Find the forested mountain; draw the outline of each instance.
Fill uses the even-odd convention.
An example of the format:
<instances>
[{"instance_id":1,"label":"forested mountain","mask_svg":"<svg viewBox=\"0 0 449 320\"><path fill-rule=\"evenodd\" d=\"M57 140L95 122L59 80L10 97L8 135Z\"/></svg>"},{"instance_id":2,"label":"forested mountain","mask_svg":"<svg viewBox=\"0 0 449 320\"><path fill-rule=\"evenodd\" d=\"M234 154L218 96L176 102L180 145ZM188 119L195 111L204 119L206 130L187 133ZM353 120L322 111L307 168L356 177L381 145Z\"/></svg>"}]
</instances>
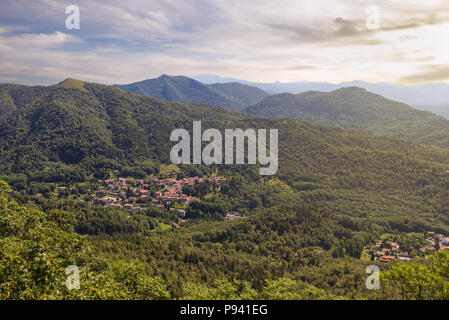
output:
<instances>
[{"instance_id":1,"label":"forested mountain","mask_svg":"<svg viewBox=\"0 0 449 320\"><path fill-rule=\"evenodd\" d=\"M15 190L12 195L27 208L11 202L3 184L0 194L1 243L8 254L2 258L10 268L0 271L0 282L9 284L31 266L35 257L27 248L28 228L18 228L14 221L20 215L40 217L26 225L41 232L43 227L57 234L60 241L82 241L73 231L91 234L89 249L101 256L107 256L114 268L86 265L87 254L72 259L94 273L86 284L95 284L101 275L112 277L105 285L117 288L123 281L129 285L115 295L98 292L98 298L122 297L179 298L305 299L310 298L365 298L371 294L366 292L364 277L366 265L361 259L364 247L375 242L382 234L421 233L429 231L449 233L449 149L427 146L291 119L266 119L206 104L194 105L169 102L124 91L114 87L68 79L59 84L47 87L31 87L6 84L0 85L0 117L1 179L7 180ZM217 192L206 196L189 211L197 210L179 230L141 230L154 218L181 222L169 212L149 211L127 214L119 210L90 207L88 203L58 198L49 190L49 199L35 196L38 188L63 184L77 188L87 180L106 179L112 170L121 175L141 178L160 173L160 165L168 162L170 148L169 135L174 128L191 128L193 120L202 120L202 128L275 128L279 130L279 171L274 177L260 177L255 166L180 166L178 175L194 175L201 171L226 176L226 180ZM57 272L73 255L71 246L52 248L48 238L48 245L41 249L62 259L46 265L45 271ZM70 297L68 292L58 293L42 279L27 273L26 277L39 288L33 297ZM11 288L0 285L0 297L19 298L31 293L27 286L11 284ZM230 209L247 214L246 218L226 222L223 216ZM141 268L136 272L119 266L122 261L137 261ZM15 254L23 256L24 265L15 264ZM82 290L83 297L92 297L97 291ZM69 210L76 215L64 215ZM129 278L139 279L133 284Z\"/></svg>"},{"instance_id":2,"label":"forested mountain","mask_svg":"<svg viewBox=\"0 0 449 320\"><path fill-rule=\"evenodd\" d=\"M248 106L256 103L262 100L267 94L259 88L253 87L238 83L218 84L206 85L200 82L190 78L182 76L171 76L163 75L158 78L146 80L126 85L114 85L124 90L169 101L185 103L206 103L236 110L240 110Z\"/></svg>"},{"instance_id":3,"label":"forested mountain","mask_svg":"<svg viewBox=\"0 0 449 320\"><path fill-rule=\"evenodd\" d=\"M124 163L137 160L155 160L168 162L169 156L169 134L174 128L191 126L193 119L207 121L218 121L214 119L241 119L246 116L219 107L202 105L186 105L164 101L127 92L114 87L88 83L72 79L68 79L60 84L48 87L31 87L4 84L0 86L0 107L2 111L0 118L1 171L22 173L32 169L34 173L44 169L46 163L56 167L73 164L79 164L92 171L105 166L109 167L112 161Z\"/></svg>"},{"instance_id":4,"label":"forested mountain","mask_svg":"<svg viewBox=\"0 0 449 320\"><path fill-rule=\"evenodd\" d=\"M311 91L295 95L287 93L269 96L257 104L246 109L246 113L273 118L291 118L354 130L358 130L377 135L401 138L413 142L445 147L449 147L449 121L430 112L416 110L405 104L386 99L379 95L371 93L362 88L354 87L349 87L330 92L323 92Z\"/></svg>"}]
</instances>

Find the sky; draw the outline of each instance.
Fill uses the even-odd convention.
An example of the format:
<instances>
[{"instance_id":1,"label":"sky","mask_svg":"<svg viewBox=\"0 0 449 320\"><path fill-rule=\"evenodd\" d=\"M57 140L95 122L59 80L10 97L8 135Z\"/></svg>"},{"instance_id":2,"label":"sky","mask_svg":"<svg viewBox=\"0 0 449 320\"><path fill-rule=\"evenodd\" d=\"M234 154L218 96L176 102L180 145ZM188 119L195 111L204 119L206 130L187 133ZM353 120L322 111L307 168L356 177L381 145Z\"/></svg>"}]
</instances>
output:
<instances>
[{"instance_id":1,"label":"sky","mask_svg":"<svg viewBox=\"0 0 449 320\"><path fill-rule=\"evenodd\" d=\"M333 83L356 80L410 84L433 82L449 82L449 6L447 0L271 0L164 0L113 0L103 1L81 0L66 1L46 0L0 0L0 82L49 85L69 77L91 82L122 84L158 77L162 74L193 76L206 73L258 82L324 81ZM80 14L80 28L68 30L66 8L70 5L78 6Z\"/></svg>"}]
</instances>

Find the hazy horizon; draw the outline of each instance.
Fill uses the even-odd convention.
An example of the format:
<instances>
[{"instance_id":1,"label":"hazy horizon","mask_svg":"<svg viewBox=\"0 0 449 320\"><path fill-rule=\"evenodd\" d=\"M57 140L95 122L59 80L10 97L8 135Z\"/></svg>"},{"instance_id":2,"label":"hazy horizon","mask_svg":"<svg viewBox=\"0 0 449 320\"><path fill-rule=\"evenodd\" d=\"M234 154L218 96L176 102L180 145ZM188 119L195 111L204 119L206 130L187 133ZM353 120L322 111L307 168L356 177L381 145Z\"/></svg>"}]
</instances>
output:
<instances>
[{"instance_id":1,"label":"hazy horizon","mask_svg":"<svg viewBox=\"0 0 449 320\"><path fill-rule=\"evenodd\" d=\"M409 84L397 83L385 81L373 82L356 79L338 82L326 81L327 80L317 81L310 81L306 79L300 79L289 81L282 81L278 80L268 81L252 81L247 79L237 78L230 76L229 77L216 74L203 73L190 76L179 74L173 74L161 73L163 74L144 78L129 82L122 82L118 81L114 82L109 81L105 82L99 81L91 81L81 78L76 78L69 75L65 78L55 79L50 82L44 81L41 83L28 83L22 80L14 81L0 81L0 83L9 83L23 85L38 85L49 86L57 84L65 80L70 78L87 82L98 83L108 85L127 84L160 78L165 75L171 77L185 77L193 79L206 84L220 83L237 82L253 84L289 84L312 83L320 83L334 85L357 82L376 85L386 85L410 87L414 87L426 85L449 85L449 81L447 82L439 81L441 82L432 82L432 81L415 84ZM221 78L221 80L213 81L204 81L200 79L204 76Z\"/></svg>"}]
</instances>

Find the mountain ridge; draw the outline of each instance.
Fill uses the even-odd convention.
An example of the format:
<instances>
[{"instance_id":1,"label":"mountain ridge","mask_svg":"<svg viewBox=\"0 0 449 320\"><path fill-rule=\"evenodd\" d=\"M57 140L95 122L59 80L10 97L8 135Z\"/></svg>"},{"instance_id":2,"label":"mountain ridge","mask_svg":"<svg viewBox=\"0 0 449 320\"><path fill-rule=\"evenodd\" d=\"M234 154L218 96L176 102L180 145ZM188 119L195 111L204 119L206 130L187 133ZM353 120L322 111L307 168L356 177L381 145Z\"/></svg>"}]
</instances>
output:
<instances>
[{"instance_id":1,"label":"mountain ridge","mask_svg":"<svg viewBox=\"0 0 449 320\"><path fill-rule=\"evenodd\" d=\"M228 108L233 109L238 111L263 99L267 94L261 89L238 83L224 84L214 84L208 85L184 76L169 76L164 74L157 78L144 80L129 84L123 85L113 85L121 89L143 95L150 96L169 101L174 101L184 103L206 103Z\"/></svg>"}]
</instances>

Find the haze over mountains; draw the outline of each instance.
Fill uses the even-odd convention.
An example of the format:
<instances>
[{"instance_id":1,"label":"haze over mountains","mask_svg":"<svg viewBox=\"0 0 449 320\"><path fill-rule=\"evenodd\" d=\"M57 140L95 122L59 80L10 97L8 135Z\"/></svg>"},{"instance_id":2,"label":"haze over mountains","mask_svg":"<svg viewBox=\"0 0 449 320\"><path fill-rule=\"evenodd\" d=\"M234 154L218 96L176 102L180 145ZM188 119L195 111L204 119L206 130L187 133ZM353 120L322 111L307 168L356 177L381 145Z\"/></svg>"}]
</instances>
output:
<instances>
[{"instance_id":1,"label":"haze over mountains","mask_svg":"<svg viewBox=\"0 0 449 320\"><path fill-rule=\"evenodd\" d=\"M284 93L286 92L296 94L308 91L317 91L330 92L342 88L355 86L363 88L373 93L376 93L390 99L408 104L418 109L430 111L449 118L449 84L445 83L430 83L410 86L384 82L378 83L370 83L362 81L354 81L338 83L301 81L286 83L277 82L269 83L262 83L252 82L231 78L226 78L215 75L207 74L201 74L193 78L206 84L215 83L219 83L236 82L257 87L271 94Z\"/></svg>"}]
</instances>

